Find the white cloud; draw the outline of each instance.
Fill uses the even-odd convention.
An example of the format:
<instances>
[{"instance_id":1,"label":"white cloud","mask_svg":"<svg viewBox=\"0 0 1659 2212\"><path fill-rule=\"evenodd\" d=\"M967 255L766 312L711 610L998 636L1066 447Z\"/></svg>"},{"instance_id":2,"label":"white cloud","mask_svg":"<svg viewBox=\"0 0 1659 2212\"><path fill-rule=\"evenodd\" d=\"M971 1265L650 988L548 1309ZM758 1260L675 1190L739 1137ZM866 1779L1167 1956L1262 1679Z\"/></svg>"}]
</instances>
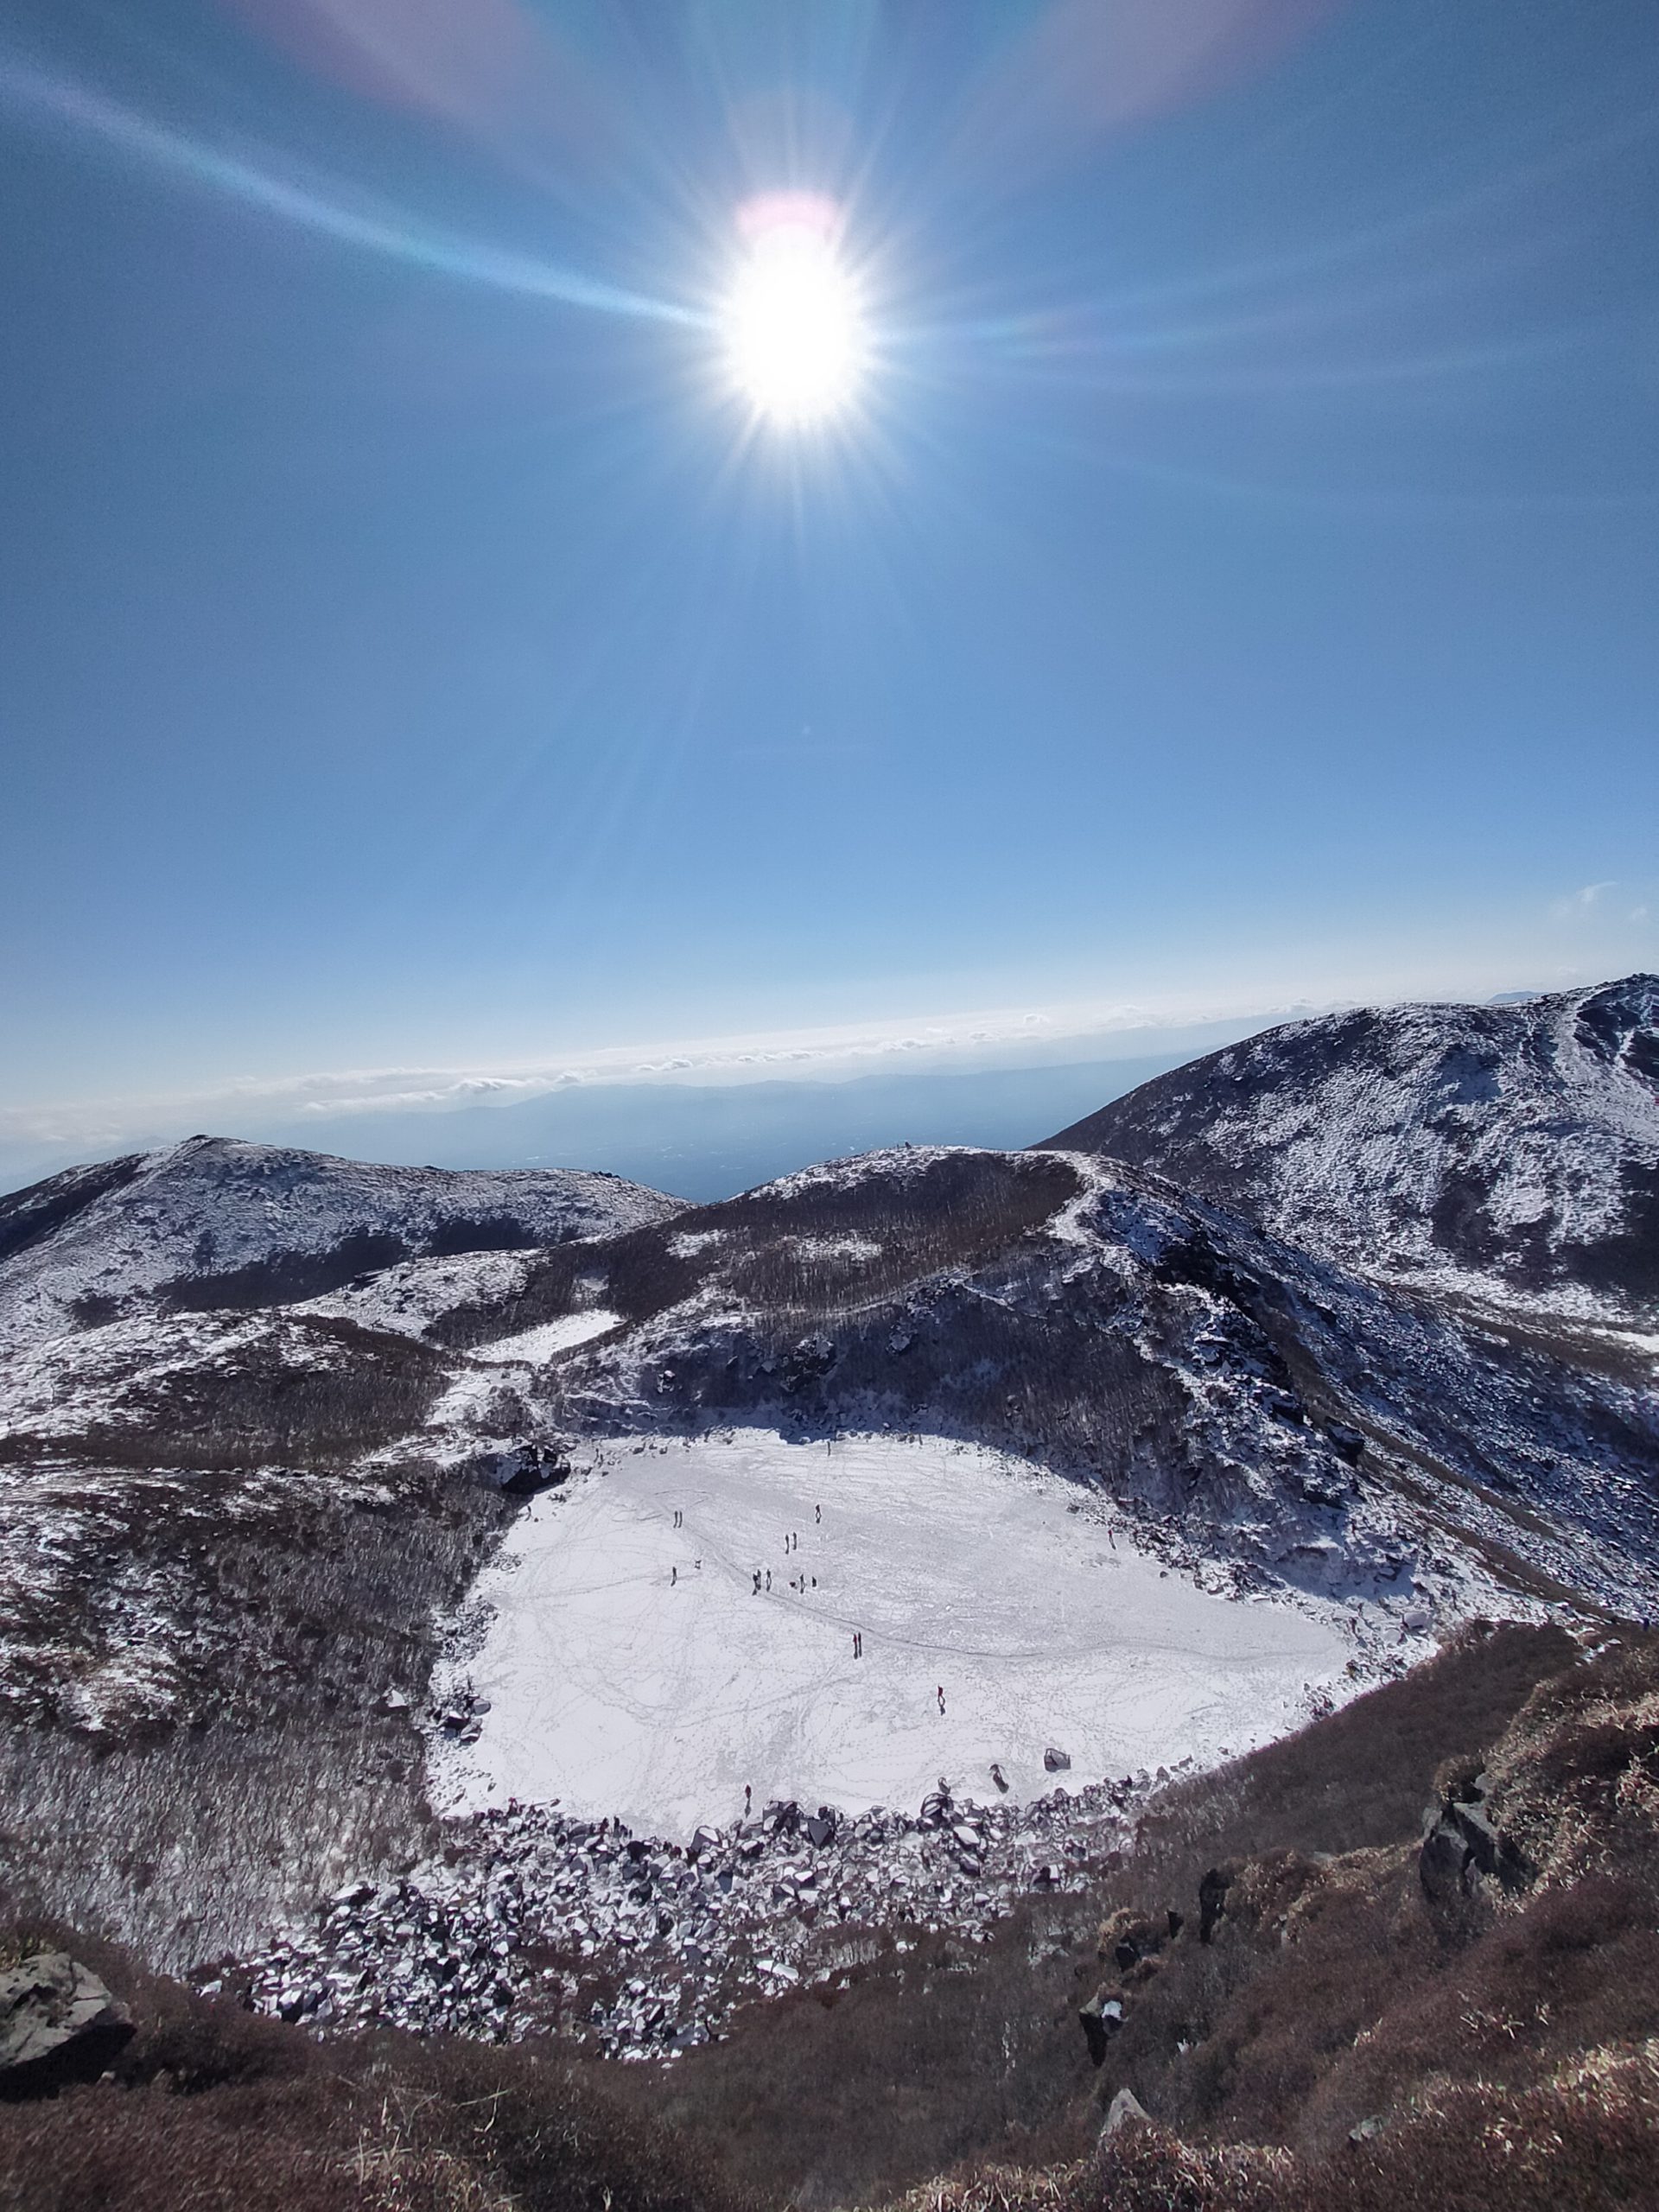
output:
<instances>
[{"instance_id":1,"label":"white cloud","mask_svg":"<svg viewBox=\"0 0 1659 2212\"><path fill-rule=\"evenodd\" d=\"M290 1123L299 1142L308 1122L386 1113L429 1114L464 1107L505 1105L584 1085L664 1083L728 1084L779 1078L835 1081L901 1067L963 1068L1064 1057L1109 1058L1156 1047L1140 1039L1217 1021L1289 1019L1289 1008L1197 996L1149 1003L1125 1001L1010 1008L776 1033L666 1041L577 1052L552 1063L491 1068L395 1068L311 1072L270 1079L242 1077L186 1092L0 1109L0 1154L79 1145L86 1154L167 1141L189 1131Z\"/></svg>"},{"instance_id":2,"label":"white cloud","mask_svg":"<svg viewBox=\"0 0 1659 2212\"><path fill-rule=\"evenodd\" d=\"M160 1095L79 1099L0 1109L0 1186L67 1163L175 1141L193 1131L280 1135L304 1145L308 1130L370 1116L437 1116L455 1109L505 1107L584 1086L662 1084L724 1085L772 1080L832 1082L893 1071L973 1070L1203 1052L1219 1041L1211 1025L1235 1024L1234 1034L1351 1004L1465 999L1478 1004L1521 981L1554 989L1599 980L1629 961L1630 948L1583 947L1569 963L1562 943L1535 944L1525 959L1509 934L1450 954L1440 946L1409 966L1369 969L1340 956L1310 966L1305 953L1274 977L1240 978L1212 992L1168 990L1141 997L1008 1007L808 1028L609 1046L504 1065L315 1071L277 1078L243 1076ZM1557 917L1593 918L1599 931L1622 932L1648 916L1646 905L1628 917L1611 880L1586 885L1551 908ZM1651 886L1632 884L1624 892L1651 899ZM333 1127L326 1141L347 1147L348 1140Z\"/></svg>"},{"instance_id":3,"label":"white cloud","mask_svg":"<svg viewBox=\"0 0 1659 2212\"><path fill-rule=\"evenodd\" d=\"M1594 910L1607 893L1618 887L1616 879L1587 884L1576 891L1552 902L1550 912L1554 918L1562 920L1574 918Z\"/></svg>"}]
</instances>

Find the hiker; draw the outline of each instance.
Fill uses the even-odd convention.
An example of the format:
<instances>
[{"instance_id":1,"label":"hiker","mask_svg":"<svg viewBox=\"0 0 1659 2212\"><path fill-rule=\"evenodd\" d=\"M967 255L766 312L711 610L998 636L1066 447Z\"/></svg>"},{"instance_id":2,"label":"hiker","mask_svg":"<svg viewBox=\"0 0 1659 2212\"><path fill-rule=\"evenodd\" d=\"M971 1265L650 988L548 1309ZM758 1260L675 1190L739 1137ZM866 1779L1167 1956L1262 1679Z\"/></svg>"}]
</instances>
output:
<instances>
[{"instance_id":1,"label":"hiker","mask_svg":"<svg viewBox=\"0 0 1659 2212\"><path fill-rule=\"evenodd\" d=\"M938 1707L940 1716L944 1717L946 1712L944 1688L941 1685L937 1689Z\"/></svg>"},{"instance_id":2,"label":"hiker","mask_svg":"<svg viewBox=\"0 0 1659 2212\"><path fill-rule=\"evenodd\" d=\"M671 1565L671 1586L674 1586L677 1580L677 1565Z\"/></svg>"},{"instance_id":3,"label":"hiker","mask_svg":"<svg viewBox=\"0 0 1659 2212\"><path fill-rule=\"evenodd\" d=\"M772 1570L766 1570L766 1591L770 1593L772 1587Z\"/></svg>"},{"instance_id":4,"label":"hiker","mask_svg":"<svg viewBox=\"0 0 1659 2212\"><path fill-rule=\"evenodd\" d=\"M752 1785L745 1785L745 1817L747 1818L750 1813L752 1805Z\"/></svg>"},{"instance_id":5,"label":"hiker","mask_svg":"<svg viewBox=\"0 0 1659 2212\"><path fill-rule=\"evenodd\" d=\"M815 1505L815 1522L820 1524L822 1520L822 1510L821 1505Z\"/></svg>"},{"instance_id":6,"label":"hiker","mask_svg":"<svg viewBox=\"0 0 1659 2212\"><path fill-rule=\"evenodd\" d=\"M761 1590L761 1571L758 1569L753 1571L753 1594L760 1594Z\"/></svg>"}]
</instances>

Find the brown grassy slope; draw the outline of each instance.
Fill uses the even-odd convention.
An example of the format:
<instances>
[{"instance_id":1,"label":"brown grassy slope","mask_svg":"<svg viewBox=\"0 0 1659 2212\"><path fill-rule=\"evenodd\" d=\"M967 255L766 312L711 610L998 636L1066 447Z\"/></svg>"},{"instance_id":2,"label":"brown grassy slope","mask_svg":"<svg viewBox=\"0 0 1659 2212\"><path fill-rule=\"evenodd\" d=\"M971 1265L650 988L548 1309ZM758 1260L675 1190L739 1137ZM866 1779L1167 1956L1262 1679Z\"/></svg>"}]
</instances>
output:
<instances>
[{"instance_id":1,"label":"brown grassy slope","mask_svg":"<svg viewBox=\"0 0 1659 2212\"><path fill-rule=\"evenodd\" d=\"M0 1952L14 1956L45 1943L65 1942L131 2005L137 2031L108 2080L41 2101L0 2103L0 2206L6 2212L746 2212L743 2206L652 2121L615 2107L594 2084L527 2050L506 2051L390 2033L321 2044L299 2030L255 2018L146 1974L128 1955L50 1924L13 1921L0 1937Z\"/></svg>"},{"instance_id":2,"label":"brown grassy slope","mask_svg":"<svg viewBox=\"0 0 1659 2212\"><path fill-rule=\"evenodd\" d=\"M1639 2044L1659 2030L1659 1642L1638 1636L1541 1683L1482 1760L1494 1778L1487 1808L1531 1873L1516 1897L1489 1879L1448 1899L1425 1889L1416 1838L1330 1858L1281 1847L1225 1862L1234 1879L1211 1943L1200 1942L1194 1925L1124 1973L1114 1955L1102 1969L1125 2005L1125 2024L1103 2067L1102 2094L1128 2086L1151 2111L1185 2132L1331 2152L1357 2123L1403 2112L1427 2081L1534 2090L1589 2051ZM1474 1760L1455 1755L1441 1764L1441 1786L1454 1792L1473 1775ZM1170 1899L1190 1911L1195 1894Z\"/></svg>"},{"instance_id":3,"label":"brown grassy slope","mask_svg":"<svg viewBox=\"0 0 1659 2212\"><path fill-rule=\"evenodd\" d=\"M732 2042L668 2069L569 2069L544 2057L388 2035L321 2044L155 1980L95 1942L73 1945L134 2006L139 2030L112 2082L0 2112L0 2208L19 2212L370 2208L568 2208L573 2212L738 2212L747 2204L872 2202L956 2162L957 2173L916 2190L914 2212L1518 2212L1535 2205L1607 2212L1659 2204L1659 1638L1633 1636L1588 1658L1555 1631L1473 1632L1410 1678L1165 1802L1139 1853L1101 1867L1092 1895L1037 1903L982 1953L934 1939L873 1961L855 1986L758 2009ZM1429 1899L1420 1878L1413 1811L1432 1789L1455 1792L1484 1764L1493 1819L1527 1860L1525 1885L1511 1896L1486 1881ZM1104 1977L1122 1992L1127 2021L1098 2075L1088 2066L1075 2009ZM1160 2124L1090 2149L1106 2095L1132 2084ZM1208 1944L1180 1885L1221 1858L1231 1879ZM1144 1909L1151 1897L1188 1912L1178 1936ZM1134 1933L1148 1955L1122 1967L1112 1945ZM18 1928L13 1950L61 1931ZM1351 2144L1357 2113L1382 2131Z\"/></svg>"}]
</instances>

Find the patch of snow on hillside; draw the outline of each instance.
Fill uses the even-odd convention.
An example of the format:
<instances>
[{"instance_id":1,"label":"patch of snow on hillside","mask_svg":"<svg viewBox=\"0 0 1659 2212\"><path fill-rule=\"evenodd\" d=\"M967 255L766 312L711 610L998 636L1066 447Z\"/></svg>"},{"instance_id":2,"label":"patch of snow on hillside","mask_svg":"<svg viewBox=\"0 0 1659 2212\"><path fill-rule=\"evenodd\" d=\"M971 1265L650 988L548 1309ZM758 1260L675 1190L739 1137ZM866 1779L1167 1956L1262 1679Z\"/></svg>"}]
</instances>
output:
<instances>
[{"instance_id":1,"label":"patch of snow on hillside","mask_svg":"<svg viewBox=\"0 0 1659 2212\"><path fill-rule=\"evenodd\" d=\"M128 1395L139 1382L151 1387L217 1357L233 1357L275 1335L279 1324L264 1313L249 1316L185 1315L160 1319L145 1316L97 1330L60 1335L0 1363L0 1436L14 1429L35 1429L70 1435L96 1423L121 1424ZM315 1363L319 1349L289 1333L284 1351L292 1366Z\"/></svg>"},{"instance_id":2,"label":"patch of snow on hillside","mask_svg":"<svg viewBox=\"0 0 1659 2212\"><path fill-rule=\"evenodd\" d=\"M416 1259L386 1267L359 1286L343 1288L289 1307L290 1313L347 1319L362 1326L418 1337L441 1315L461 1306L504 1302L521 1291L529 1271L543 1255L534 1249L495 1250Z\"/></svg>"},{"instance_id":3,"label":"patch of snow on hillside","mask_svg":"<svg viewBox=\"0 0 1659 2212\"><path fill-rule=\"evenodd\" d=\"M473 1349L471 1358L488 1363L543 1363L557 1354L620 1325L623 1317L608 1308L594 1308L572 1313Z\"/></svg>"},{"instance_id":4,"label":"patch of snow on hillside","mask_svg":"<svg viewBox=\"0 0 1659 2212\"><path fill-rule=\"evenodd\" d=\"M850 1233L836 1236L799 1235L779 1239L778 1249L803 1262L845 1260L856 1261L880 1259L885 1249L880 1243L866 1236Z\"/></svg>"},{"instance_id":5,"label":"patch of snow on hillside","mask_svg":"<svg viewBox=\"0 0 1659 2212\"><path fill-rule=\"evenodd\" d=\"M1055 1786L1043 1754L1051 1745L1069 1753L1076 1782L1192 1757L1206 1761L1281 1734L1303 1714L1310 1688L1335 1689L1351 1647L1332 1624L1287 1608L1217 1599L1132 1548L1095 1497L992 1452L941 1440L866 1437L804 1445L754 1430L666 1447L607 1443L577 1484L535 1501L479 1592L491 1618L466 1677L491 1706L472 1751L435 1751L440 1794L453 1811L519 1797L671 1834L741 1815L747 1783L754 1800L912 1807L944 1777L969 1795L994 1796L993 1761L1021 1801Z\"/></svg>"}]
</instances>

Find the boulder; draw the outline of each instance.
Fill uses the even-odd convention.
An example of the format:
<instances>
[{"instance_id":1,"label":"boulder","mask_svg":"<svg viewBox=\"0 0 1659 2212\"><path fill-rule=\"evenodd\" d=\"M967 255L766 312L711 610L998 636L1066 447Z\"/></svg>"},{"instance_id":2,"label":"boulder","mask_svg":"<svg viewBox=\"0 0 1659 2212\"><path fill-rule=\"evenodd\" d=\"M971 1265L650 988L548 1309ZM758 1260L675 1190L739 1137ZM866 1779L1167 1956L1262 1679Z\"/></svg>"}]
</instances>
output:
<instances>
[{"instance_id":1,"label":"boulder","mask_svg":"<svg viewBox=\"0 0 1659 2212\"><path fill-rule=\"evenodd\" d=\"M1101 2133L1101 2141L1109 2139L1129 2126L1152 2126L1150 2116L1130 2090L1125 2088L1120 2089L1112 2099Z\"/></svg>"},{"instance_id":2,"label":"boulder","mask_svg":"<svg viewBox=\"0 0 1659 2212\"><path fill-rule=\"evenodd\" d=\"M1440 1908L1451 1904L1463 1894L1463 1877L1469 1857L1468 1847L1454 1824L1442 1817L1439 1806L1429 1808L1419 1860L1420 1883L1430 1904Z\"/></svg>"},{"instance_id":3,"label":"boulder","mask_svg":"<svg viewBox=\"0 0 1659 2212\"><path fill-rule=\"evenodd\" d=\"M1045 1748L1044 1758L1045 1770L1049 1772L1069 1770L1072 1764L1069 1753L1052 1746Z\"/></svg>"},{"instance_id":4,"label":"boulder","mask_svg":"<svg viewBox=\"0 0 1659 2212\"><path fill-rule=\"evenodd\" d=\"M69 2082L96 2078L134 2032L130 2016L97 1976L63 1951L42 1951L0 1973L0 2094L34 2094Z\"/></svg>"},{"instance_id":5,"label":"boulder","mask_svg":"<svg viewBox=\"0 0 1659 2212\"><path fill-rule=\"evenodd\" d=\"M531 1497L568 1480L571 1469L559 1453L543 1446L526 1442L482 1453L472 1463L478 1478L512 1497Z\"/></svg>"},{"instance_id":6,"label":"boulder","mask_svg":"<svg viewBox=\"0 0 1659 2212\"><path fill-rule=\"evenodd\" d=\"M1505 1890L1513 1891L1526 1886L1532 1871L1516 1846L1496 1828L1486 1808L1486 1777L1480 1777L1461 1794L1440 1799L1426 1809L1419 1866L1421 1885L1431 1906L1446 1908L1460 1898L1477 1895L1483 1877L1496 1878Z\"/></svg>"}]
</instances>

